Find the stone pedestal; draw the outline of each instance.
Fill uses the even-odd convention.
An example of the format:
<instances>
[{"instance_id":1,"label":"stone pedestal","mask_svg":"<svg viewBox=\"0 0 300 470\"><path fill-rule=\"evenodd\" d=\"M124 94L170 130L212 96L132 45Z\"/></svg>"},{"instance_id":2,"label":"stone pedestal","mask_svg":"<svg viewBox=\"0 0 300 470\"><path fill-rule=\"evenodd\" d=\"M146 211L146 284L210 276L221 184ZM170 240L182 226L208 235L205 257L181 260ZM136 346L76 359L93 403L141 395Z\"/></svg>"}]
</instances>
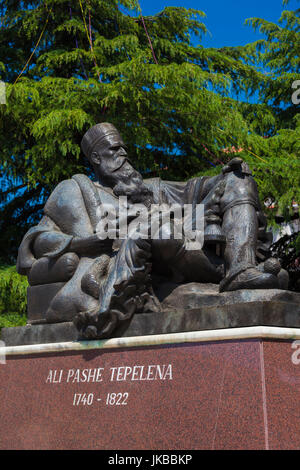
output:
<instances>
[{"instance_id":1,"label":"stone pedestal","mask_svg":"<svg viewBox=\"0 0 300 470\"><path fill-rule=\"evenodd\" d=\"M265 327L255 327L113 339L104 341L55 343L51 344L6 347L1 352L6 354L6 364L0 364L0 423L0 449L143 449L158 450L205 449L300 449L300 329Z\"/></svg>"},{"instance_id":2,"label":"stone pedestal","mask_svg":"<svg viewBox=\"0 0 300 470\"><path fill-rule=\"evenodd\" d=\"M157 335L183 332L257 326L270 326L300 328L300 293L293 292L276 289L262 290L243 290L220 293L218 285L208 284L190 283L176 286L175 284L166 283L156 291L162 306L162 312L156 313L144 313L136 314L129 320L125 322L113 333L114 337L128 337L150 335ZM80 339L76 328L72 322L50 324L29 324L23 327L7 328L2 329L1 339L9 346L72 341ZM37 319L39 316L37 303L34 308ZM31 314L33 307L33 300L31 306Z\"/></svg>"}]
</instances>

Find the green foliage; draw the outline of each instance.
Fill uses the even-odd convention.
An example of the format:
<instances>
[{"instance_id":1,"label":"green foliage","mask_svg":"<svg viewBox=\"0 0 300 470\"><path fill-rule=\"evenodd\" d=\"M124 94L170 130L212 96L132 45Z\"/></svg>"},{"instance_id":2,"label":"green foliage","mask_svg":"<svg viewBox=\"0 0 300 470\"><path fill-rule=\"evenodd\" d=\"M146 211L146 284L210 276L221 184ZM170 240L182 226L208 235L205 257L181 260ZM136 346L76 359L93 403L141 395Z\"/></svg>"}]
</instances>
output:
<instances>
[{"instance_id":1,"label":"green foliage","mask_svg":"<svg viewBox=\"0 0 300 470\"><path fill-rule=\"evenodd\" d=\"M43 203L55 185L75 173L85 171L79 145L83 133L93 124L103 121L112 122L119 128L129 148L131 161L145 175L162 176L166 179L185 179L210 168L204 146L213 154L213 162L228 161L231 156L221 152L228 145L228 136L234 136L242 143L248 135L247 125L239 111L239 103L230 97L232 91L245 90L252 94L255 84L264 78L255 69L234 56L219 50L192 46L191 36L196 35L200 39L207 29L202 21L205 13L192 9L169 7L155 15L144 19L154 52L152 52L137 1L95 0L83 2L84 16L87 28L91 30L93 51L90 46L79 1L59 0L13 2L6 0L2 4L2 27L0 31L0 61L6 66L0 75L7 85L7 106L0 106L0 163L5 183L0 201L0 244L3 248L0 257L12 261L23 233L40 218ZM19 80L15 82L35 47L44 27L44 33L30 63ZM119 7L127 7L130 14L123 13Z\"/></svg>"},{"instance_id":2,"label":"green foliage","mask_svg":"<svg viewBox=\"0 0 300 470\"><path fill-rule=\"evenodd\" d=\"M3 327L7 328L12 327L22 326L26 325L26 316L24 315L20 315L17 313L12 313L8 314L0 314L0 332Z\"/></svg>"},{"instance_id":3,"label":"green foliage","mask_svg":"<svg viewBox=\"0 0 300 470\"><path fill-rule=\"evenodd\" d=\"M296 80L300 80L300 9L293 11L283 11L278 24L272 23L260 18L250 18L245 22L266 35L265 39L235 50L236 54L248 64L254 64L261 73L265 75L265 79L257 89L261 104L249 105L243 104L243 116L247 119L251 132L248 139L249 143L249 148L265 159L267 162L256 162L254 173L258 182L260 193L262 199L269 198L276 206L276 211L269 211L274 218L277 211L285 216L287 221L292 213L292 201L300 201L300 120L299 105L292 103L293 84Z\"/></svg>"},{"instance_id":4,"label":"green foliage","mask_svg":"<svg viewBox=\"0 0 300 470\"><path fill-rule=\"evenodd\" d=\"M26 308L27 298L26 296L28 284L26 276L21 276L17 274L15 266L0 266L0 322L3 321L3 314L8 319L7 315L12 315L11 319L16 317L14 316L19 316L21 322L26 313Z\"/></svg>"},{"instance_id":5,"label":"green foliage","mask_svg":"<svg viewBox=\"0 0 300 470\"><path fill-rule=\"evenodd\" d=\"M152 17L142 17L136 0L90 0L83 3L84 23L79 0L16 1L4 0L0 7L3 26L0 31L0 73L7 86L7 105L0 106L0 165L3 176L3 189L0 201L0 257L12 262L23 233L40 218L43 204L55 185L74 174L85 171L79 144L83 133L93 124L103 121L112 122L119 128L128 146L131 160L144 176L161 176L165 179L184 180L197 174L214 173L235 155L233 147L243 149L241 156L248 162L256 177L262 199L269 197L282 209L290 208L292 199L299 201L299 139L300 125L298 108L291 103L291 82L299 76L299 12L283 12L279 26L254 18L248 22L266 34L266 40L240 48L207 48L192 45L191 38L195 34L200 41L206 30L203 11L169 6ZM16 83L17 78L33 51L43 30L43 35L29 65ZM259 92L260 102L254 105L249 98ZM91 30L92 48L87 36ZM237 100L246 94L249 99ZM150 46L144 23L151 41Z\"/></svg>"}]
</instances>

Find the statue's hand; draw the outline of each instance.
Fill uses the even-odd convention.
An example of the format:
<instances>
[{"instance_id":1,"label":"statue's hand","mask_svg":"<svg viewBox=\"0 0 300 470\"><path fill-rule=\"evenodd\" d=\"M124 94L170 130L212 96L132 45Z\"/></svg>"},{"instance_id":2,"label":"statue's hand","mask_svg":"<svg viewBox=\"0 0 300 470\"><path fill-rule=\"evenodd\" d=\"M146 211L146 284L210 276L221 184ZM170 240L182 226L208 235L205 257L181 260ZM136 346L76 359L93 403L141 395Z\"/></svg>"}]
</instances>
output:
<instances>
[{"instance_id":1,"label":"statue's hand","mask_svg":"<svg viewBox=\"0 0 300 470\"><path fill-rule=\"evenodd\" d=\"M104 252L111 251L113 242L113 239L105 238L107 239L102 240L97 232L96 234L84 238L74 237L70 246L70 251L74 251L74 252L82 255L87 254L99 254Z\"/></svg>"},{"instance_id":2,"label":"statue's hand","mask_svg":"<svg viewBox=\"0 0 300 470\"><path fill-rule=\"evenodd\" d=\"M226 185L226 181L222 180L213 188L211 190L207 195L201 202L204 206L204 210L205 216L212 213L219 214L219 210L220 200L224 193Z\"/></svg>"},{"instance_id":3,"label":"statue's hand","mask_svg":"<svg viewBox=\"0 0 300 470\"><path fill-rule=\"evenodd\" d=\"M222 168L222 172L225 173L227 173L233 171L242 170L242 164L244 163L243 159L239 157L235 157Z\"/></svg>"}]
</instances>

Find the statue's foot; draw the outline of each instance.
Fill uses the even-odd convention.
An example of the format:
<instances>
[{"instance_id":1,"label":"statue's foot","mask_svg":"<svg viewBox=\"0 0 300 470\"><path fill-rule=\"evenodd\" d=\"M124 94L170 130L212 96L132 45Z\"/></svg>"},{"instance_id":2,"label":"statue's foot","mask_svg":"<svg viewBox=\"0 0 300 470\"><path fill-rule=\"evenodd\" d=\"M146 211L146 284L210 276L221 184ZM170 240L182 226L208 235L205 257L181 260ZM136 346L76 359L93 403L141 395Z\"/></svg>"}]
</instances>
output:
<instances>
[{"instance_id":1,"label":"statue's foot","mask_svg":"<svg viewBox=\"0 0 300 470\"><path fill-rule=\"evenodd\" d=\"M103 254L94 261L92 265L89 269L83 276L81 282L81 287L82 291L94 298L99 300L101 285L104 281L107 275L110 259L110 258L107 254Z\"/></svg>"},{"instance_id":2,"label":"statue's foot","mask_svg":"<svg viewBox=\"0 0 300 470\"><path fill-rule=\"evenodd\" d=\"M287 271L281 268L281 265L279 261L275 258L269 258L263 263L258 266L258 269L263 272L269 273L274 275L277 276L278 281L279 285L279 289L286 290L288 289L289 281L289 275Z\"/></svg>"},{"instance_id":3,"label":"statue's foot","mask_svg":"<svg viewBox=\"0 0 300 470\"><path fill-rule=\"evenodd\" d=\"M277 276L278 277L279 285L279 289L284 290L288 290L289 284L289 275L287 271L283 269L281 269Z\"/></svg>"},{"instance_id":4,"label":"statue's foot","mask_svg":"<svg viewBox=\"0 0 300 470\"><path fill-rule=\"evenodd\" d=\"M260 271L260 270L254 267L252 268L250 267L239 273L233 277L227 277L221 281L220 286L220 292L231 291L242 289L274 289L279 288L279 282L277 276L273 274Z\"/></svg>"},{"instance_id":5,"label":"statue's foot","mask_svg":"<svg viewBox=\"0 0 300 470\"><path fill-rule=\"evenodd\" d=\"M129 305L124 305L124 309L128 311L126 313L116 310L112 310L99 314L99 310L94 310L86 312L81 312L75 317L73 321L75 325L79 332L79 338L82 340L92 340L108 338L114 330L119 323L126 320L131 318L134 312L132 310Z\"/></svg>"},{"instance_id":6,"label":"statue's foot","mask_svg":"<svg viewBox=\"0 0 300 470\"><path fill-rule=\"evenodd\" d=\"M143 272L138 271L127 281L117 286L113 286L111 294L109 298L109 302L100 308L94 309L87 312L82 312L78 314L74 320L75 325L79 331L80 339L90 340L97 339L102 339L110 337L114 330L124 322L131 319L135 313L161 312L160 304L153 291L150 282L150 277Z\"/></svg>"},{"instance_id":7,"label":"statue's foot","mask_svg":"<svg viewBox=\"0 0 300 470\"><path fill-rule=\"evenodd\" d=\"M99 299L100 289L100 284L96 277L93 273L88 273L84 275L82 279L81 284L82 291L86 293L96 299Z\"/></svg>"}]
</instances>

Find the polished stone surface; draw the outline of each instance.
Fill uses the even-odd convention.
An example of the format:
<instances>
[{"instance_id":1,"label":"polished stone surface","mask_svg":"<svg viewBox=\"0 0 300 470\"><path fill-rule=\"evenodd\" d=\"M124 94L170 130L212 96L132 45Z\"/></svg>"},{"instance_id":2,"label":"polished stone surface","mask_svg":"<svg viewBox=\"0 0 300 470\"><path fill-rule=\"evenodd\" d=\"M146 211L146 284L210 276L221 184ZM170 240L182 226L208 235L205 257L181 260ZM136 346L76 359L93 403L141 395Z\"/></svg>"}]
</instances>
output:
<instances>
[{"instance_id":1,"label":"polished stone surface","mask_svg":"<svg viewBox=\"0 0 300 470\"><path fill-rule=\"evenodd\" d=\"M118 349L140 347L170 345L190 343L216 342L217 341L261 339L278 341L283 340L293 341L297 345L300 338L300 328L288 328L261 326L248 327L190 332L165 334L163 335L152 335L129 337L112 338L104 340L62 342L15 346L0 347L0 356L3 354L7 356L16 355L27 355L62 352L69 352L104 349Z\"/></svg>"},{"instance_id":2,"label":"polished stone surface","mask_svg":"<svg viewBox=\"0 0 300 470\"><path fill-rule=\"evenodd\" d=\"M285 342L274 343L271 341L264 341L262 347L262 352L264 359L264 363L268 365L265 369L267 416L269 432L268 440L270 449L279 449L283 450L288 449L300 449L300 377L300 340L296 343L289 344Z\"/></svg>"},{"instance_id":3,"label":"polished stone surface","mask_svg":"<svg viewBox=\"0 0 300 470\"><path fill-rule=\"evenodd\" d=\"M267 340L259 339L214 341L112 349L92 349L81 351L67 351L14 356L8 355L6 365L0 365L0 399L5 405L1 410L0 445L1 449L182 449L258 449L299 448L300 444L300 365L291 363L292 341ZM132 374L127 376L125 380L112 380L112 367L125 367L144 366L145 370L152 365L167 366L171 363L172 373L163 380L132 380ZM79 382L67 379L69 371L103 369L100 382ZM127 405L106 405L107 393L128 393ZM93 403L74 405L74 393L93 394ZM46 383L50 370L56 371L56 383ZM58 381L62 369L62 380Z\"/></svg>"}]
</instances>

